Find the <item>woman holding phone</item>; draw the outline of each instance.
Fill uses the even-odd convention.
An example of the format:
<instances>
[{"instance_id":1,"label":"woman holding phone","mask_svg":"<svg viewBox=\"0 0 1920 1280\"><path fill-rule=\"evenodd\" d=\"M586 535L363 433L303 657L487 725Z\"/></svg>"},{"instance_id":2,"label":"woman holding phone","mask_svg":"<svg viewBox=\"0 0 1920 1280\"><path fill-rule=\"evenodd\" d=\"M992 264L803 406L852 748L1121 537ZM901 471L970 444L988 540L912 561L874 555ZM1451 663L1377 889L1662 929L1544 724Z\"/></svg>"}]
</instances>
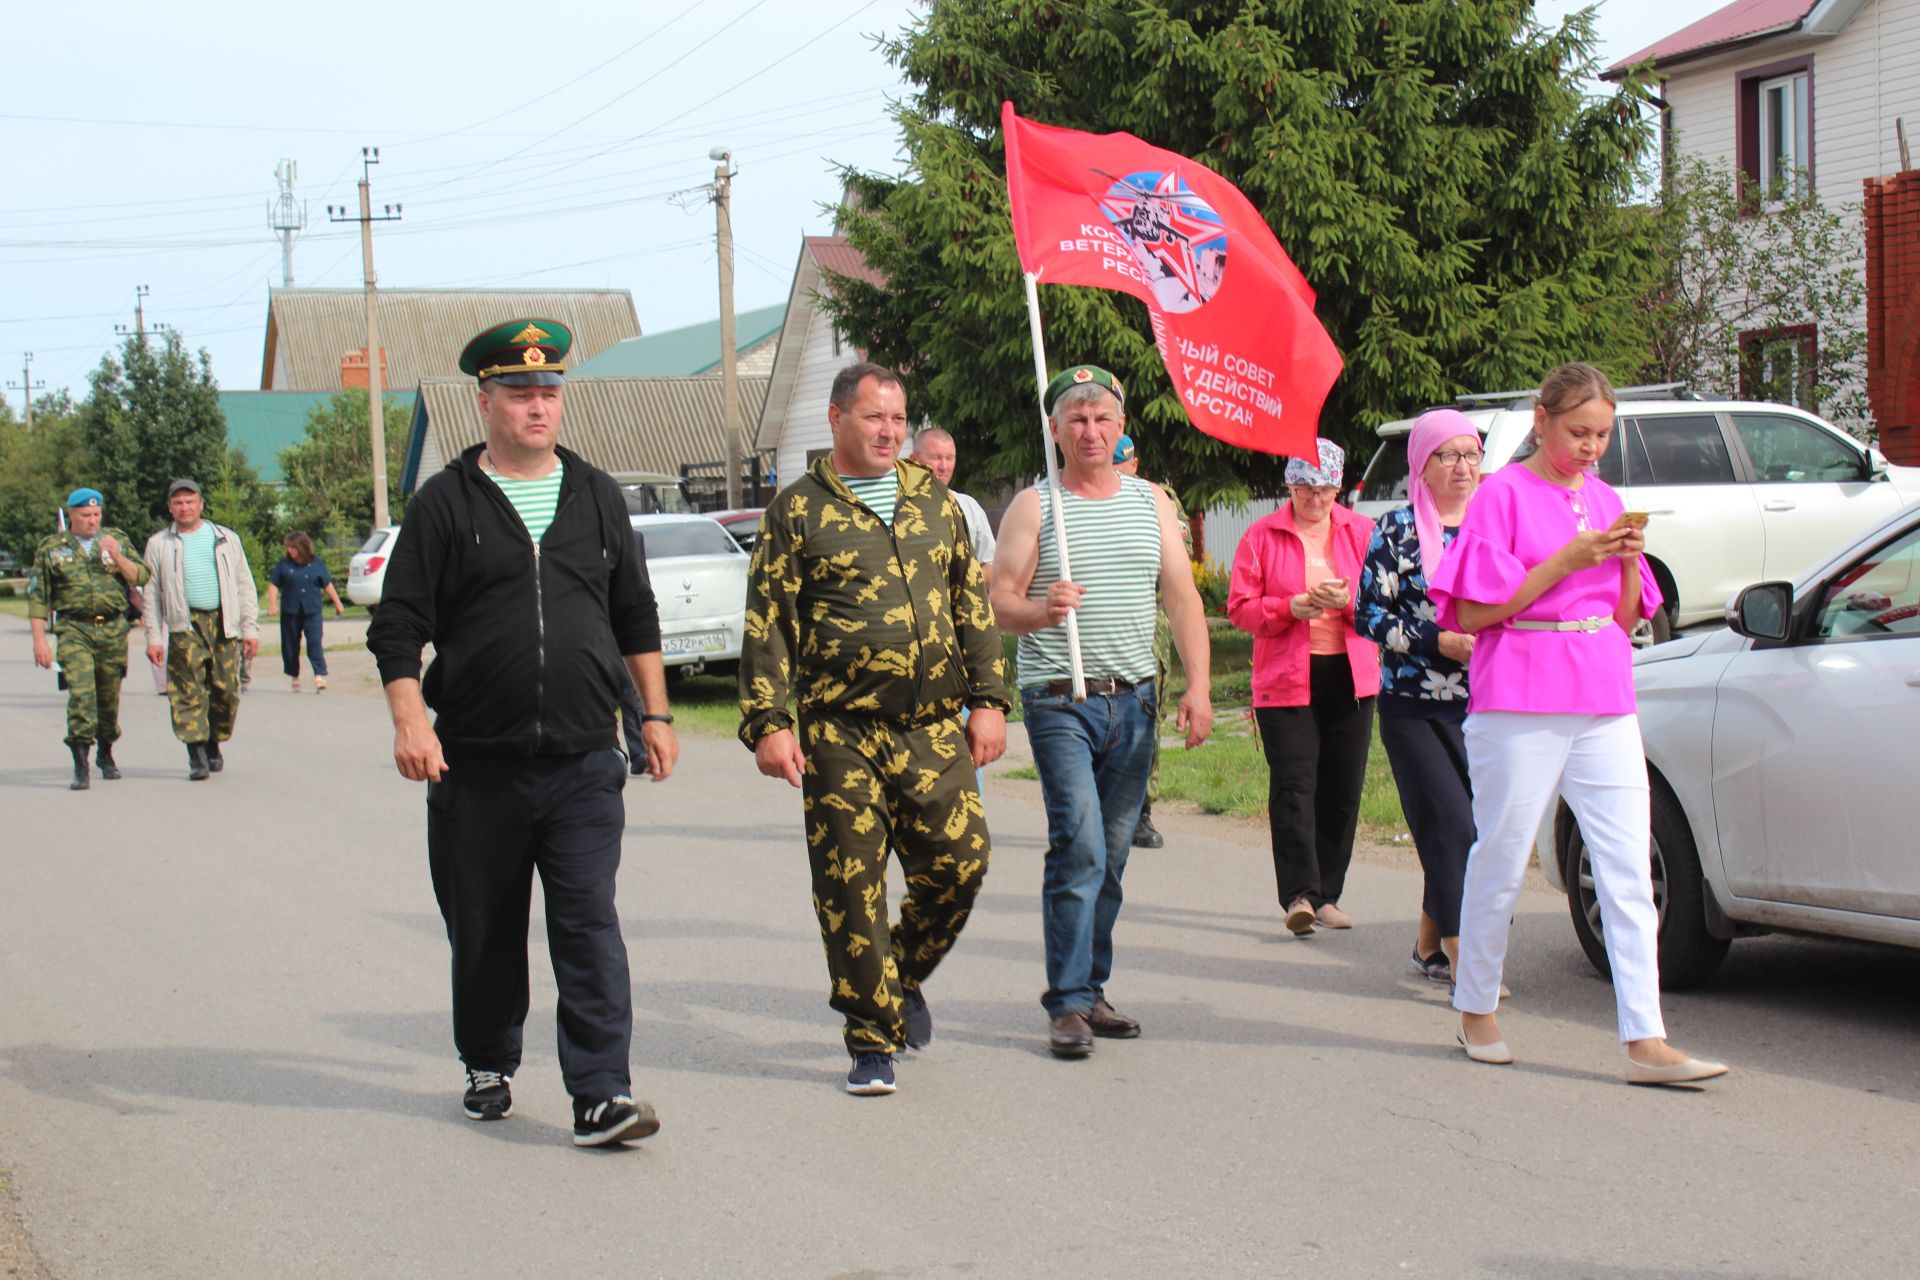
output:
<instances>
[{"instance_id":1,"label":"woman holding phone","mask_svg":"<svg viewBox=\"0 0 1920 1280\"><path fill-rule=\"evenodd\" d=\"M1337 504L1345 456L1339 446L1321 438L1315 460L1289 459L1285 474L1290 499L1276 512L1255 523L1238 546L1231 578L1227 613L1234 625L1254 636L1252 687L1254 716L1269 769L1270 835L1278 895L1289 931L1310 935L1316 926L1347 929L1353 921L1338 905L1351 857L1379 679L1378 648L1355 630L1352 585L1357 581L1373 526L1370 521Z\"/></svg>"},{"instance_id":2,"label":"woman holding phone","mask_svg":"<svg viewBox=\"0 0 1920 1280\"><path fill-rule=\"evenodd\" d=\"M1536 830L1557 793L1570 803L1589 848L1616 997L1619 1036L1626 1048L1625 1079L1633 1084L1678 1084L1725 1074L1724 1064L1693 1059L1666 1043L1659 993L1656 915L1650 881L1649 786L1636 712L1629 631L1660 606L1660 593L1642 557L1644 516L1629 520L1616 493L1592 473L1614 430L1616 396L1606 376L1588 364L1570 363L1547 376L1534 403L1533 452L1483 482L1428 586L1441 626L1476 636L1465 731L1477 834L1466 869L1453 1002L1461 1017L1457 1040L1474 1062L1510 1063L1495 1015L1510 925Z\"/></svg>"}]
</instances>

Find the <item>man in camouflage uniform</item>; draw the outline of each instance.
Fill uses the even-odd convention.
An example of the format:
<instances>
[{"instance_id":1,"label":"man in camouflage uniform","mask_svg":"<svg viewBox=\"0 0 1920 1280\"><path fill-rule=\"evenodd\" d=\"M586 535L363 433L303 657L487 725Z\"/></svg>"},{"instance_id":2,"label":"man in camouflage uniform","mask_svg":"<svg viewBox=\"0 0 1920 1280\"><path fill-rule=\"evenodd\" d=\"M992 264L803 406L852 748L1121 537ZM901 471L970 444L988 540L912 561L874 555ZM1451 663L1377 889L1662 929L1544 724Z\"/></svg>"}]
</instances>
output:
<instances>
[{"instance_id":1,"label":"man in camouflage uniform","mask_svg":"<svg viewBox=\"0 0 1920 1280\"><path fill-rule=\"evenodd\" d=\"M741 740L755 751L759 771L801 788L815 907L827 956L831 1006L845 1016L844 1042L854 1060L845 1088L860 1096L894 1092L893 1054L930 1043L933 1028L921 987L958 937L989 864L989 841L974 772L1004 751L1007 698L1000 640L961 508L928 469L899 459L906 432L905 393L895 373L863 362L835 377L828 414L835 447L773 500L754 550L740 672ZM885 895L888 849L898 848L907 887L898 922L890 926Z\"/></svg>"},{"instance_id":2,"label":"man in camouflage uniform","mask_svg":"<svg viewBox=\"0 0 1920 1280\"><path fill-rule=\"evenodd\" d=\"M48 637L50 612L58 615L51 628L58 641L58 659L68 687L67 738L73 762L73 791L90 787L89 747L97 743L97 759L102 779L117 780L121 775L112 755L112 744L120 737L119 702L121 684L127 670L128 587L142 585L150 578L147 564L126 555L127 535L117 528L103 528L102 494L93 488L78 488L68 496L69 530L44 538L35 551L29 590L29 615L36 664L51 668L56 656Z\"/></svg>"},{"instance_id":3,"label":"man in camouflage uniform","mask_svg":"<svg viewBox=\"0 0 1920 1280\"><path fill-rule=\"evenodd\" d=\"M1133 847L1155 849L1164 847L1164 838L1151 821L1151 811L1159 790L1159 744L1156 736L1147 794L1132 842ZM1157 686L1164 689L1172 651L1172 631L1165 609L1157 611L1153 647L1156 666ZM1190 517L1173 489L1163 482L1149 481L1165 493L1172 504L1175 520L1190 562L1193 551ZM1135 445L1128 434L1118 436L1113 456L1116 470L1126 476L1137 476L1140 470ZM1167 712L1163 702L1162 720Z\"/></svg>"},{"instance_id":4,"label":"man in camouflage uniform","mask_svg":"<svg viewBox=\"0 0 1920 1280\"><path fill-rule=\"evenodd\" d=\"M241 659L253 657L258 650L257 589L238 533L204 518L201 485L184 477L170 484L167 503L174 522L150 537L144 554L151 571L143 612L149 661L165 662L173 731L187 749L190 780L202 780L224 768L222 744L232 737L239 704Z\"/></svg>"}]
</instances>

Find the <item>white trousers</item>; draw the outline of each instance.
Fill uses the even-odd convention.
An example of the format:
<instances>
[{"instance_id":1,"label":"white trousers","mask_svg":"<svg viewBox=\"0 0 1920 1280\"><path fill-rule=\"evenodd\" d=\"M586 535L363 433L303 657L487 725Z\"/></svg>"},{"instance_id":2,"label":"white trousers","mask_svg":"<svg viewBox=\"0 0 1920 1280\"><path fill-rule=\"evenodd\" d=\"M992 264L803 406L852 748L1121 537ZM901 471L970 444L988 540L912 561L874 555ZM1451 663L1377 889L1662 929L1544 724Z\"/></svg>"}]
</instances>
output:
<instances>
[{"instance_id":1,"label":"white trousers","mask_svg":"<svg viewBox=\"0 0 1920 1280\"><path fill-rule=\"evenodd\" d=\"M1620 1040L1664 1038L1657 965L1657 918L1651 890L1649 786L1637 716L1486 712L1468 715L1465 726L1477 837L1467 860L1453 1004L1460 1011L1481 1014L1495 1012L1512 918L1536 834L1557 791L1576 815L1589 853L1615 991Z\"/></svg>"}]
</instances>

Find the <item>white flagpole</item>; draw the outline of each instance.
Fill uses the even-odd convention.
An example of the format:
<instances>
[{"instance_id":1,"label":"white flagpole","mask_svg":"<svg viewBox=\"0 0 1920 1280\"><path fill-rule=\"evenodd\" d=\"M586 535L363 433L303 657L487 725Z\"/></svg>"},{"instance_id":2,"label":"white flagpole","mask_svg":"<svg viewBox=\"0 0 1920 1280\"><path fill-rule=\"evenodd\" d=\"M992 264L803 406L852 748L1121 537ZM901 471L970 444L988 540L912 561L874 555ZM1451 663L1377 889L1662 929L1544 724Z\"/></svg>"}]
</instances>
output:
<instances>
[{"instance_id":1,"label":"white flagpole","mask_svg":"<svg viewBox=\"0 0 1920 1280\"><path fill-rule=\"evenodd\" d=\"M1065 495L1060 484L1045 397L1048 380L1037 291L1037 274L1025 273L1025 284L1036 373L1044 453L1046 458L1048 483L1053 492L1051 504L1053 530L1058 552L1060 582L1072 582L1063 509ZM1066 619L1067 636L1071 674L1072 697L1075 702L1084 702L1086 697L1085 678L1082 662L1076 610L1069 610Z\"/></svg>"}]
</instances>

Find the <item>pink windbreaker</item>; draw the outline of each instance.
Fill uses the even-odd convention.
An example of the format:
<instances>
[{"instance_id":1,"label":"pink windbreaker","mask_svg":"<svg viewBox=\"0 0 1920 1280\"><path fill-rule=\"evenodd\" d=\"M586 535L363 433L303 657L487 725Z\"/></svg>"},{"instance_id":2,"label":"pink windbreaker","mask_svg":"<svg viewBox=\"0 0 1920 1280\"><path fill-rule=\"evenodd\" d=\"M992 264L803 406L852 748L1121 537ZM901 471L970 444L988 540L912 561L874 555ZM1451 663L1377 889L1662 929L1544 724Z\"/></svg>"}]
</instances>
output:
<instances>
[{"instance_id":1,"label":"pink windbreaker","mask_svg":"<svg viewBox=\"0 0 1920 1280\"><path fill-rule=\"evenodd\" d=\"M1242 539L1234 559L1227 613L1234 626L1254 636L1252 694L1255 707L1305 706L1310 702L1309 623L1293 618L1288 602L1305 588L1305 547L1294 525L1290 502L1255 524ZM1356 597L1363 559L1374 528L1373 521L1337 505L1330 511L1331 534L1329 541L1336 574L1347 579L1350 594ZM1356 698L1377 695L1380 677L1378 646L1354 630L1351 604L1344 617L1347 655L1351 664Z\"/></svg>"}]
</instances>

